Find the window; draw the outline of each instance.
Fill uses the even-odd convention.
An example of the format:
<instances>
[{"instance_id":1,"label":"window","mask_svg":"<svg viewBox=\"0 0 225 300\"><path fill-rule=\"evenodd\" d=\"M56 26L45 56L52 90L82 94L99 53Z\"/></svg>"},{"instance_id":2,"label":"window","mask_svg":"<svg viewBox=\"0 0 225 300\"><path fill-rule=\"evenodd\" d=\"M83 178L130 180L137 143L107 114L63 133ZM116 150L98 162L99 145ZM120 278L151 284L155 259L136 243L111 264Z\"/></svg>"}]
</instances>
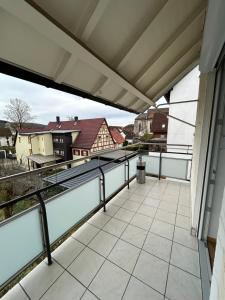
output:
<instances>
[{"instance_id":1,"label":"window","mask_svg":"<svg viewBox=\"0 0 225 300\"><path fill-rule=\"evenodd\" d=\"M75 155L80 156L80 150L75 150L74 148L73 153Z\"/></svg>"},{"instance_id":2,"label":"window","mask_svg":"<svg viewBox=\"0 0 225 300\"><path fill-rule=\"evenodd\" d=\"M101 138L101 136L98 136L99 141Z\"/></svg>"},{"instance_id":3,"label":"window","mask_svg":"<svg viewBox=\"0 0 225 300\"><path fill-rule=\"evenodd\" d=\"M64 156L64 150L58 149L57 148L54 152L56 156L57 155Z\"/></svg>"},{"instance_id":4,"label":"window","mask_svg":"<svg viewBox=\"0 0 225 300\"><path fill-rule=\"evenodd\" d=\"M31 136L28 136L28 143L31 144Z\"/></svg>"},{"instance_id":5,"label":"window","mask_svg":"<svg viewBox=\"0 0 225 300\"><path fill-rule=\"evenodd\" d=\"M82 154L82 156L88 156L88 151L84 151L83 149Z\"/></svg>"},{"instance_id":6,"label":"window","mask_svg":"<svg viewBox=\"0 0 225 300\"><path fill-rule=\"evenodd\" d=\"M21 137L19 137L19 143L21 143Z\"/></svg>"},{"instance_id":7,"label":"window","mask_svg":"<svg viewBox=\"0 0 225 300\"><path fill-rule=\"evenodd\" d=\"M29 155L32 155L32 149L29 149Z\"/></svg>"},{"instance_id":8,"label":"window","mask_svg":"<svg viewBox=\"0 0 225 300\"><path fill-rule=\"evenodd\" d=\"M139 123L139 133L142 129L142 125L143 124Z\"/></svg>"}]
</instances>

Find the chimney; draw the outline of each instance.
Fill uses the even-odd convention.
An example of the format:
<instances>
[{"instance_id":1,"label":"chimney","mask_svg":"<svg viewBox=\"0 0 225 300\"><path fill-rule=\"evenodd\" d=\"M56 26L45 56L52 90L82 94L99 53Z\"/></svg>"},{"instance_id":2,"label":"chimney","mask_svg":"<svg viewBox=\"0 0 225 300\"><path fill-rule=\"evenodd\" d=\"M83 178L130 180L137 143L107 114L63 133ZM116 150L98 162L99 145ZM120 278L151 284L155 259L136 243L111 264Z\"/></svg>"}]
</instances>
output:
<instances>
[{"instance_id":1,"label":"chimney","mask_svg":"<svg viewBox=\"0 0 225 300\"><path fill-rule=\"evenodd\" d=\"M58 125L60 122L60 117L58 116L56 116L56 121Z\"/></svg>"},{"instance_id":2,"label":"chimney","mask_svg":"<svg viewBox=\"0 0 225 300\"><path fill-rule=\"evenodd\" d=\"M78 120L78 116L75 116L74 119L75 122L79 121Z\"/></svg>"}]
</instances>

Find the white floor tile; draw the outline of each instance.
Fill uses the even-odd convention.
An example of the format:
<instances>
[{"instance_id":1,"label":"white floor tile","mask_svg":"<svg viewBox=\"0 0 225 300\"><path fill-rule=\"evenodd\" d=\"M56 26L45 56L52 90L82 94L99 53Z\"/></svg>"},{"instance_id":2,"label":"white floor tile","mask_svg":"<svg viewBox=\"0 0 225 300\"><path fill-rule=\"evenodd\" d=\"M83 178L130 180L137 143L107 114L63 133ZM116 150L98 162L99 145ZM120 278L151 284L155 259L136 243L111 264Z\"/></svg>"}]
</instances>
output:
<instances>
[{"instance_id":1,"label":"white floor tile","mask_svg":"<svg viewBox=\"0 0 225 300\"><path fill-rule=\"evenodd\" d=\"M144 204L140 206L137 212L139 213L153 218L154 217L156 212L156 208L154 207L148 206L150 205L144 205Z\"/></svg>"},{"instance_id":2,"label":"white floor tile","mask_svg":"<svg viewBox=\"0 0 225 300\"><path fill-rule=\"evenodd\" d=\"M114 217L125 222L129 223L131 220L135 213L135 212L128 210L124 208L120 208L117 212Z\"/></svg>"},{"instance_id":3,"label":"white floor tile","mask_svg":"<svg viewBox=\"0 0 225 300\"><path fill-rule=\"evenodd\" d=\"M173 213L176 213L177 209L177 204L175 204L169 203L165 201L161 201L159 207L159 209L165 210L165 211Z\"/></svg>"},{"instance_id":4,"label":"white floor tile","mask_svg":"<svg viewBox=\"0 0 225 300\"><path fill-rule=\"evenodd\" d=\"M170 224L175 225L176 219L176 214L174 213L169 212L165 210L159 209L158 209L155 216L156 219L163 221Z\"/></svg>"},{"instance_id":5,"label":"white floor tile","mask_svg":"<svg viewBox=\"0 0 225 300\"><path fill-rule=\"evenodd\" d=\"M71 262L75 259L84 248L85 246L78 241L71 237L70 237L52 253L52 257L59 263L64 267L67 268Z\"/></svg>"},{"instance_id":6,"label":"white floor tile","mask_svg":"<svg viewBox=\"0 0 225 300\"><path fill-rule=\"evenodd\" d=\"M82 296L86 288L82 285L73 277L67 272L65 271L56 281L44 295L41 299L44 300L54 299L55 300L59 300L63 299L64 300L68 300L72 299L77 300Z\"/></svg>"},{"instance_id":7,"label":"white floor tile","mask_svg":"<svg viewBox=\"0 0 225 300\"><path fill-rule=\"evenodd\" d=\"M102 231L100 231L96 236L90 243L88 246L92 249L94 250L105 257L107 257L114 246L118 239L114 236L106 232Z\"/></svg>"},{"instance_id":8,"label":"white floor tile","mask_svg":"<svg viewBox=\"0 0 225 300\"><path fill-rule=\"evenodd\" d=\"M155 257L150 254L149 254L144 251L142 251L135 268L133 275L147 284L161 293L164 294L165 290L167 277L168 269L168 264L162 260Z\"/></svg>"},{"instance_id":9,"label":"white floor tile","mask_svg":"<svg viewBox=\"0 0 225 300\"><path fill-rule=\"evenodd\" d=\"M122 239L140 248L143 246L144 241L146 237L147 231L146 231L142 229L132 225L128 225L124 232L123 233L121 237L121 239Z\"/></svg>"},{"instance_id":10,"label":"white floor tile","mask_svg":"<svg viewBox=\"0 0 225 300\"><path fill-rule=\"evenodd\" d=\"M145 230L149 230L150 227L152 223L153 219L151 217L136 213L132 219L130 223L131 224L141 228Z\"/></svg>"},{"instance_id":11,"label":"white floor tile","mask_svg":"<svg viewBox=\"0 0 225 300\"><path fill-rule=\"evenodd\" d=\"M176 243L173 243L172 251L171 262L170 263L174 265L199 277L200 277L199 257L199 253L196 251Z\"/></svg>"},{"instance_id":12,"label":"white floor tile","mask_svg":"<svg viewBox=\"0 0 225 300\"><path fill-rule=\"evenodd\" d=\"M128 224L124 222L115 218L112 218L103 228L103 230L118 237L122 236L121 235L124 231L127 225Z\"/></svg>"},{"instance_id":13,"label":"white floor tile","mask_svg":"<svg viewBox=\"0 0 225 300\"><path fill-rule=\"evenodd\" d=\"M191 237L190 231L175 226L174 237L174 241L183 245L187 247L191 248L195 250L198 250L198 242L196 238L192 236Z\"/></svg>"},{"instance_id":14,"label":"white floor tile","mask_svg":"<svg viewBox=\"0 0 225 300\"><path fill-rule=\"evenodd\" d=\"M111 217L107 215L100 213L96 213L98 214L95 214L92 218L88 220L88 223L93 225L99 228L100 230L111 218Z\"/></svg>"},{"instance_id":15,"label":"white floor tile","mask_svg":"<svg viewBox=\"0 0 225 300\"><path fill-rule=\"evenodd\" d=\"M144 196L139 194L140 193L136 193L136 191L130 195L129 200L132 201L139 203L139 204L143 202L145 197Z\"/></svg>"},{"instance_id":16,"label":"white floor tile","mask_svg":"<svg viewBox=\"0 0 225 300\"><path fill-rule=\"evenodd\" d=\"M134 201L127 200L123 205L122 207L131 211L136 212L139 207L140 207L140 203L138 203Z\"/></svg>"},{"instance_id":17,"label":"white floor tile","mask_svg":"<svg viewBox=\"0 0 225 300\"><path fill-rule=\"evenodd\" d=\"M176 219L176 226L183 228L187 230L190 230L191 228L191 221L189 217L187 217L180 215L177 214Z\"/></svg>"},{"instance_id":18,"label":"white floor tile","mask_svg":"<svg viewBox=\"0 0 225 300\"><path fill-rule=\"evenodd\" d=\"M106 205L106 212L104 212L102 211L103 214L113 217L119 209L119 207L111 203L110 203Z\"/></svg>"},{"instance_id":19,"label":"white floor tile","mask_svg":"<svg viewBox=\"0 0 225 300\"><path fill-rule=\"evenodd\" d=\"M171 241L173 237L174 227L174 226L170 224L157 220L154 220L151 226L150 231L153 233L157 234L161 236L170 239Z\"/></svg>"},{"instance_id":20,"label":"white floor tile","mask_svg":"<svg viewBox=\"0 0 225 300\"><path fill-rule=\"evenodd\" d=\"M25 277L20 282L26 292L32 300L39 299L53 283L64 271L64 269L58 265L59 264L55 262L54 261L52 265L48 265L44 262L42 262L31 272Z\"/></svg>"},{"instance_id":21,"label":"white floor tile","mask_svg":"<svg viewBox=\"0 0 225 300\"><path fill-rule=\"evenodd\" d=\"M90 242L90 241L99 231L99 229L92 225L88 223L86 223L76 231L72 236L73 237L77 240L86 245Z\"/></svg>"},{"instance_id":22,"label":"white floor tile","mask_svg":"<svg viewBox=\"0 0 225 300\"><path fill-rule=\"evenodd\" d=\"M94 279L89 287L90 290L98 297L103 300L112 300L121 299L129 279L129 274L110 262L109 261L105 261L105 262L100 270Z\"/></svg>"},{"instance_id":23,"label":"white floor tile","mask_svg":"<svg viewBox=\"0 0 225 300\"><path fill-rule=\"evenodd\" d=\"M75 260L69 267L68 270L75 277L86 286L88 286L94 277L104 261L104 258L95 252L88 248L86 248Z\"/></svg>"},{"instance_id":24,"label":"white floor tile","mask_svg":"<svg viewBox=\"0 0 225 300\"><path fill-rule=\"evenodd\" d=\"M13 299L20 300L27 300L29 299L19 284L18 284L15 286L0 299L5 300L15 300Z\"/></svg>"},{"instance_id":25,"label":"white floor tile","mask_svg":"<svg viewBox=\"0 0 225 300\"><path fill-rule=\"evenodd\" d=\"M138 256L140 252L140 249L122 240L119 240L113 249L108 258L108 259L116 264L123 269L130 273L131 273L137 260Z\"/></svg>"},{"instance_id":26,"label":"white floor tile","mask_svg":"<svg viewBox=\"0 0 225 300\"><path fill-rule=\"evenodd\" d=\"M173 266L170 266L168 280L167 286L166 295L169 299L176 300L202 300L201 286L201 282L200 279L196 278L196 277Z\"/></svg>"},{"instance_id":27,"label":"white floor tile","mask_svg":"<svg viewBox=\"0 0 225 300\"><path fill-rule=\"evenodd\" d=\"M178 207L177 213L184 216L189 217L191 217L191 212L190 207L184 206L179 204Z\"/></svg>"},{"instance_id":28,"label":"white floor tile","mask_svg":"<svg viewBox=\"0 0 225 300\"><path fill-rule=\"evenodd\" d=\"M81 300L97 300L98 298L93 295L89 290L86 290L86 291L82 297Z\"/></svg>"},{"instance_id":29,"label":"white floor tile","mask_svg":"<svg viewBox=\"0 0 225 300\"><path fill-rule=\"evenodd\" d=\"M149 197L146 197L143 203L143 204L151 206L157 208L159 207L160 201L161 200Z\"/></svg>"},{"instance_id":30,"label":"white floor tile","mask_svg":"<svg viewBox=\"0 0 225 300\"><path fill-rule=\"evenodd\" d=\"M129 283L123 298L123 300L163 300L164 298L163 296L151 288L132 276Z\"/></svg>"},{"instance_id":31,"label":"white floor tile","mask_svg":"<svg viewBox=\"0 0 225 300\"><path fill-rule=\"evenodd\" d=\"M149 233L144 244L143 249L148 252L164 260L169 262L170 258L171 251L172 241L151 233Z\"/></svg>"},{"instance_id":32,"label":"white floor tile","mask_svg":"<svg viewBox=\"0 0 225 300\"><path fill-rule=\"evenodd\" d=\"M113 205L117 205L117 206L121 207L128 198L130 194L124 192L123 194L119 195L118 195L114 198L111 200L110 201Z\"/></svg>"},{"instance_id":33,"label":"white floor tile","mask_svg":"<svg viewBox=\"0 0 225 300\"><path fill-rule=\"evenodd\" d=\"M164 202L177 205L179 200L179 199L178 195L174 195L168 194L166 193L167 192L163 193L161 200Z\"/></svg>"}]
</instances>

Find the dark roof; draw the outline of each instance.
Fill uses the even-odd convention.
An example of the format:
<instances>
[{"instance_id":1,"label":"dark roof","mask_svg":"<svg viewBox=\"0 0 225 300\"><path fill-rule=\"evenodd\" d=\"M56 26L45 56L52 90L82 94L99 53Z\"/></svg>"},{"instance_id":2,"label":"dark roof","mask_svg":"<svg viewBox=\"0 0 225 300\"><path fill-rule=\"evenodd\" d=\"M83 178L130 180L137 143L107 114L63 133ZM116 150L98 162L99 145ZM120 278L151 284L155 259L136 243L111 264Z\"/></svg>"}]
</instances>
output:
<instances>
[{"instance_id":1,"label":"dark roof","mask_svg":"<svg viewBox=\"0 0 225 300\"><path fill-rule=\"evenodd\" d=\"M28 133L43 132L48 132L48 129L46 127L43 127L39 128L26 128L18 129L19 134L20 133L24 133L24 134Z\"/></svg>"},{"instance_id":2,"label":"dark roof","mask_svg":"<svg viewBox=\"0 0 225 300\"><path fill-rule=\"evenodd\" d=\"M9 128L5 127L0 127L0 136L3 137L7 137L12 136L12 134Z\"/></svg>"},{"instance_id":3,"label":"dark roof","mask_svg":"<svg viewBox=\"0 0 225 300\"><path fill-rule=\"evenodd\" d=\"M125 140L123 136L121 134L118 129L118 127L114 127L110 126L109 129L115 143L118 144L122 144Z\"/></svg>"},{"instance_id":4,"label":"dark roof","mask_svg":"<svg viewBox=\"0 0 225 300\"><path fill-rule=\"evenodd\" d=\"M123 127L123 132L133 132L134 130L134 124L129 124Z\"/></svg>"},{"instance_id":5,"label":"dark roof","mask_svg":"<svg viewBox=\"0 0 225 300\"><path fill-rule=\"evenodd\" d=\"M57 173L57 177L55 174L45 178L43 180L51 183L55 183L74 176L80 174L84 172L92 169L100 165L106 164L106 161L102 160L94 159L93 160L73 168L68 169L64 171ZM67 188L72 188L76 187L85 182L89 181L93 178L101 174L99 169L98 169L91 171L86 174L80 176L76 178L70 180L60 185ZM102 167L103 171L105 171L117 165L117 164L112 162L107 165Z\"/></svg>"},{"instance_id":6,"label":"dark roof","mask_svg":"<svg viewBox=\"0 0 225 300\"><path fill-rule=\"evenodd\" d=\"M159 112L167 114L169 113L169 108L167 107L163 107L165 108L158 108L157 110L153 108L149 109L147 113L148 117L148 119L152 119L157 112L159 113Z\"/></svg>"}]
</instances>

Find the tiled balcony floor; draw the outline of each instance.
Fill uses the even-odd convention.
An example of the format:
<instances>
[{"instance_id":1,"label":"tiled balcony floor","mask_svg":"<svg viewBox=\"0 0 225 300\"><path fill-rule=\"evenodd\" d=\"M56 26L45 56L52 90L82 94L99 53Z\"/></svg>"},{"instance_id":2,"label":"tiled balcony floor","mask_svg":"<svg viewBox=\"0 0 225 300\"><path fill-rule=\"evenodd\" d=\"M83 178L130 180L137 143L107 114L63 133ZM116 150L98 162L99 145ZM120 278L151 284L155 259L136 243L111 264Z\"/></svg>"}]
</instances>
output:
<instances>
[{"instance_id":1,"label":"tiled balcony floor","mask_svg":"<svg viewBox=\"0 0 225 300\"><path fill-rule=\"evenodd\" d=\"M202 300L198 246L197 240L190 235L190 197L189 185L170 181L147 178L145 185L138 185L135 181L131 185L130 191L126 188L107 204L107 211L98 213L77 231L53 253L54 263L50 266L44 261L30 273L12 290L2 299L80 299L84 300L101 299L113 300L120 299L138 299L159 300L163 299L178 300Z\"/></svg>"}]
</instances>

